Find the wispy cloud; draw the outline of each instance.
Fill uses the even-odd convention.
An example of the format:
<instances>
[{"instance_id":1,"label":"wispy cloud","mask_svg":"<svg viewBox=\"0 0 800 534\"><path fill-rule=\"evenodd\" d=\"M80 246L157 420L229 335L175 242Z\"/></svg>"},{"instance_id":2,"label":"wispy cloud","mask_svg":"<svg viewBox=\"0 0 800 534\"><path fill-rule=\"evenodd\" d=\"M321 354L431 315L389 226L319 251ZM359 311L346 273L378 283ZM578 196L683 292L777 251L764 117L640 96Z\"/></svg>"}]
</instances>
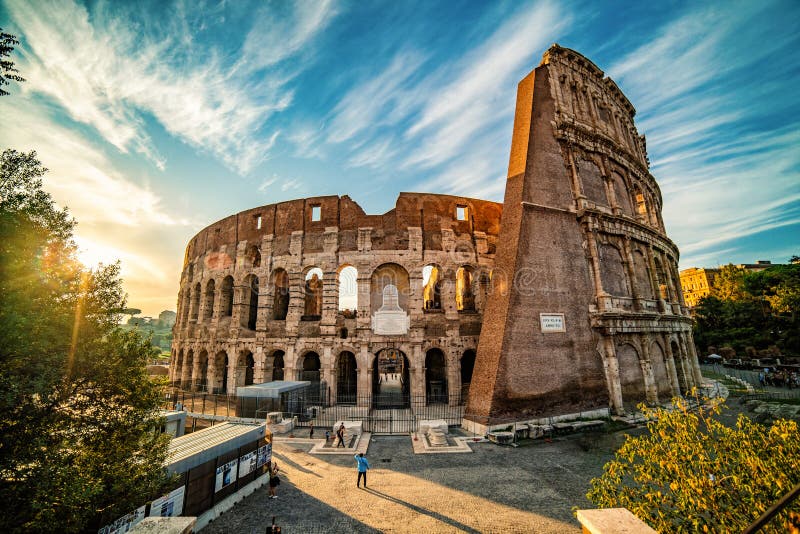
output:
<instances>
[{"instance_id":1,"label":"wispy cloud","mask_svg":"<svg viewBox=\"0 0 800 534\"><path fill-rule=\"evenodd\" d=\"M173 22L159 31L144 32L126 18L134 12L110 14L102 3L91 13L84 7L69 1L53 3L47 7L22 1L11 1L7 9L23 38L21 66L28 80L25 90L47 95L65 109L74 120L90 125L122 152L134 151L144 154L163 170L165 164L146 128L145 115L154 116L168 132L191 145L208 151L236 171L245 174L266 158L276 139L277 132L267 124L271 116L287 108L292 101L293 91L285 85L292 76L280 69L254 83L247 75L254 69L265 67L298 54L334 14L328 2L318 6L299 4L284 21L297 31L287 35L265 10L253 19L253 29L246 37L241 60L247 67L233 66L200 41L195 40L188 25ZM290 70L302 69L298 61Z\"/></svg>"},{"instance_id":2,"label":"wispy cloud","mask_svg":"<svg viewBox=\"0 0 800 534\"><path fill-rule=\"evenodd\" d=\"M437 174L423 180L417 185L468 195L490 193L495 199L503 187L502 180L508 148L510 136L516 82L535 65L540 54L569 21L569 15L559 10L555 4L543 1L517 9L496 30L457 60L422 72L428 57L425 52L405 50L396 53L383 71L353 87L334 108L328 127L327 141L334 143L346 143L351 152L347 161L350 166L375 168L398 167L403 170L431 170Z\"/></svg>"}]
</instances>

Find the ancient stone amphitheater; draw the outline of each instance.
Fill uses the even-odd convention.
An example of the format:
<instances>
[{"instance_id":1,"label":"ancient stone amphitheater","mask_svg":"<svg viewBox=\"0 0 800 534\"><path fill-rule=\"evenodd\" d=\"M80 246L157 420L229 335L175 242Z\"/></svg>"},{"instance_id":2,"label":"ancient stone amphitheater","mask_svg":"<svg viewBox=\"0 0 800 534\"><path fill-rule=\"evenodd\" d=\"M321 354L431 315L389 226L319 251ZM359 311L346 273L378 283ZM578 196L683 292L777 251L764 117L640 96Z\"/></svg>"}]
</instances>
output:
<instances>
[{"instance_id":1,"label":"ancient stone amphitheater","mask_svg":"<svg viewBox=\"0 0 800 534\"><path fill-rule=\"evenodd\" d=\"M546 52L541 65L520 83L504 204L462 197L421 193L400 193L394 209L382 215L368 215L348 196L313 197L254 208L211 224L189 241L182 271L170 378L184 389L234 393L236 386L279 380L308 380L323 390L328 403L352 403L379 393L387 378L397 378L404 394L452 405L469 400L465 416L478 424L610 407L618 413L638 401L662 402L688 391L700 381L689 316L683 302L677 269L678 250L665 234L660 190L649 170L645 141L633 125L634 107L600 68L577 52L555 45Z\"/></svg>"}]
</instances>

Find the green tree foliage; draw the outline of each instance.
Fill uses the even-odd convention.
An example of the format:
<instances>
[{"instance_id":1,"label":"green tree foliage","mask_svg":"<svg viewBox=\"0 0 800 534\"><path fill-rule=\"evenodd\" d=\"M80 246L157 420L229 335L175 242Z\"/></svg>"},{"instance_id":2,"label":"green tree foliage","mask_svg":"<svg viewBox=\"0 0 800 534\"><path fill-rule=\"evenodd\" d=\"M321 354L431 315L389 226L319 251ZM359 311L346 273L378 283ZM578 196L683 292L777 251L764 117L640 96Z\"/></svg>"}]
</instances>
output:
<instances>
[{"instance_id":1,"label":"green tree foliage","mask_svg":"<svg viewBox=\"0 0 800 534\"><path fill-rule=\"evenodd\" d=\"M672 410L640 408L651 418L647 435L629 438L616 453L615 459L605 465L603 475L591 481L591 489L587 495L590 501L602 508L625 507L659 532L740 532L800 481L800 433L796 421L780 420L768 428L758 424L741 415L732 429L712 417L719 412L719 404L691 413L683 400L675 400ZM790 513L800 511L800 502L796 501L761 532L784 532Z\"/></svg>"},{"instance_id":2,"label":"green tree foliage","mask_svg":"<svg viewBox=\"0 0 800 534\"><path fill-rule=\"evenodd\" d=\"M118 264L88 270L75 259L72 234L75 223L66 210L58 209L42 187L41 178L46 172L33 153L5 150L0 160L0 499L6 511L0 515L0 532L75 532L95 529L133 509L159 493L167 481L163 467L169 439L154 432L162 423L158 410L162 387L147 378L145 365L153 350L136 332L123 332L118 326L120 310L125 309Z\"/></svg>"},{"instance_id":3,"label":"green tree foliage","mask_svg":"<svg viewBox=\"0 0 800 534\"><path fill-rule=\"evenodd\" d=\"M711 295L701 300L695 311L695 341L703 351L709 346L730 345L743 355L747 346L763 349L776 344L785 355L800 355L800 321L797 314L800 309L800 263L791 263L787 265L776 265L758 272L748 272L730 265L722 268L719 276L715 279Z\"/></svg>"},{"instance_id":4,"label":"green tree foliage","mask_svg":"<svg viewBox=\"0 0 800 534\"><path fill-rule=\"evenodd\" d=\"M18 74L18 70L12 61L6 58L10 56L11 52L14 50L14 46L20 44L15 36L4 32L0 29L0 97L10 94L1 87L9 84L11 79L18 82L26 81Z\"/></svg>"}]
</instances>

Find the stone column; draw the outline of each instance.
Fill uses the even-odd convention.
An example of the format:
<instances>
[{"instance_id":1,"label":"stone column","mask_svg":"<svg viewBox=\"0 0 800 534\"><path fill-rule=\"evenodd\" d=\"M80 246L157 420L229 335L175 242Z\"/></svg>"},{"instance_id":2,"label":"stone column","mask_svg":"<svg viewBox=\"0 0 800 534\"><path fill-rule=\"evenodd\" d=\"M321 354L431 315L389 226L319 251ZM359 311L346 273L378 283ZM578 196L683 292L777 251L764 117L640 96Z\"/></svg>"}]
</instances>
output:
<instances>
[{"instance_id":1,"label":"stone column","mask_svg":"<svg viewBox=\"0 0 800 534\"><path fill-rule=\"evenodd\" d=\"M254 384L257 384L271 381L271 375L268 379L266 376L266 356L262 346L257 346L253 355L254 362L253 379Z\"/></svg>"},{"instance_id":2,"label":"stone column","mask_svg":"<svg viewBox=\"0 0 800 534\"><path fill-rule=\"evenodd\" d=\"M357 381L357 402L359 407L369 407L369 401L372 393L371 386L371 382L373 359L372 354L369 353L367 344L362 344L357 359L358 370Z\"/></svg>"},{"instance_id":3,"label":"stone column","mask_svg":"<svg viewBox=\"0 0 800 534\"><path fill-rule=\"evenodd\" d=\"M595 230L587 230L584 234L589 246L588 247L590 256L590 260L592 275L595 287L595 293L598 306L598 311L603 312L611 308L611 299L609 294L604 291L602 283L601 270L599 256L596 239L597 235Z\"/></svg>"},{"instance_id":4,"label":"stone column","mask_svg":"<svg viewBox=\"0 0 800 534\"><path fill-rule=\"evenodd\" d=\"M616 354L613 335L603 335L602 339L604 352L603 362L607 385L609 393L610 407L613 412L617 415L623 415L624 413L622 390L620 381L618 360Z\"/></svg>"},{"instance_id":5,"label":"stone column","mask_svg":"<svg viewBox=\"0 0 800 534\"><path fill-rule=\"evenodd\" d=\"M332 350L332 346L326 344L323 348L321 356L321 380L327 384L331 403L335 404L337 386L335 360L336 355L333 355Z\"/></svg>"},{"instance_id":6,"label":"stone column","mask_svg":"<svg viewBox=\"0 0 800 534\"><path fill-rule=\"evenodd\" d=\"M695 346L691 337L691 332L682 334L683 342L688 349L686 353L695 383L699 387L703 385L703 380L699 365L698 359Z\"/></svg>"},{"instance_id":7,"label":"stone column","mask_svg":"<svg viewBox=\"0 0 800 534\"><path fill-rule=\"evenodd\" d=\"M201 374L200 357L198 352L194 354L193 362L192 371L190 379L190 387L191 391L198 391L198 385L201 379L200 372Z\"/></svg>"},{"instance_id":8,"label":"stone column","mask_svg":"<svg viewBox=\"0 0 800 534\"><path fill-rule=\"evenodd\" d=\"M422 349L421 344L414 344L412 347L412 355L409 359L411 368L409 374L411 382L410 389L410 393L412 397L425 397L425 378L424 357L422 354Z\"/></svg>"},{"instance_id":9,"label":"stone column","mask_svg":"<svg viewBox=\"0 0 800 534\"><path fill-rule=\"evenodd\" d=\"M658 404L658 399L657 388L654 377L651 360L651 355L648 340L646 336L642 336L641 341L643 356L640 362L644 378L646 394L646 401L650 404Z\"/></svg>"},{"instance_id":10,"label":"stone column","mask_svg":"<svg viewBox=\"0 0 800 534\"><path fill-rule=\"evenodd\" d=\"M448 406L457 406L459 401L461 384L460 375L460 368L458 355L452 355L449 350L445 357L447 368L446 374L447 378Z\"/></svg>"},{"instance_id":11,"label":"stone column","mask_svg":"<svg viewBox=\"0 0 800 534\"><path fill-rule=\"evenodd\" d=\"M671 393L673 397L681 396L680 386L674 356L668 334L661 337L662 338L663 342L664 340L667 365L667 372L668 370L671 386Z\"/></svg>"}]
</instances>

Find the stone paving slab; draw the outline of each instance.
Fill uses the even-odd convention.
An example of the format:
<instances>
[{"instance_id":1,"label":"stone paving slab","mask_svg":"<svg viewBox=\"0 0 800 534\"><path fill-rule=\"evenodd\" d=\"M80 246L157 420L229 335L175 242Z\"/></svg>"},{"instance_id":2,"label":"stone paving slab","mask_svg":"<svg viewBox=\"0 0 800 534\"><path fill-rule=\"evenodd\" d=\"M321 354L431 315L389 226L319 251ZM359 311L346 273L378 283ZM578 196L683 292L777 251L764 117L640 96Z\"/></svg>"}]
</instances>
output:
<instances>
[{"instance_id":1,"label":"stone paving slab","mask_svg":"<svg viewBox=\"0 0 800 534\"><path fill-rule=\"evenodd\" d=\"M603 465L625 438L621 435L594 435L584 438L571 436L514 448L484 442L470 443L474 454L415 454L410 437L372 436L367 456L371 466L368 490L356 488L356 463L352 456L320 456L310 454L311 443L275 441L274 456L283 474L277 500L268 499L266 489L260 489L202 530L208 534L233 532L263 533L274 515L285 533L346 532L421 532L428 534L443 532L526 532L567 534L580 532L580 527L572 512L572 507L593 508L585 496L590 479L601 474Z\"/></svg>"}]
</instances>

